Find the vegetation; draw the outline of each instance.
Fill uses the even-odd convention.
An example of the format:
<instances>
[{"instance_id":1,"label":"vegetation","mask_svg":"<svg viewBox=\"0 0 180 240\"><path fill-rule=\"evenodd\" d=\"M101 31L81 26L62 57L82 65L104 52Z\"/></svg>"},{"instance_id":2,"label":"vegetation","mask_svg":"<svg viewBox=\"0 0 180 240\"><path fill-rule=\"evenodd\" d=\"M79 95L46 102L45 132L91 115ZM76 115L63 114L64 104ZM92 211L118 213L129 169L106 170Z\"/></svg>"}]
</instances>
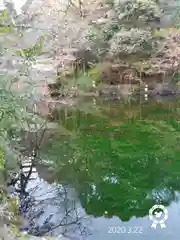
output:
<instances>
[{"instance_id":1,"label":"vegetation","mask_svg":"<svg viewBox=\"0 0 180 240\"><path fill-rule=\"evenodd\" d=\"M63 73L60 74L57 81L61 83L60 92L63 97L62 91L71 92L71 87L76 87L76 92L80 89L90 93L92 89L92 82L96 82L96 86L101 83L105 84L109 83L113 85L134 82L142 82L146 80L146 76L155 76L153 77L168 75L171 77L175 75L179 75L179 46L180 48L178 24L179 8L178 4L173 3L172 6L167 7L166 0L162 2L151 0L135 0L131 1L127 0L111 0L102 2L104 9L105 15L103 19L99 19L90 24L83 36L86 36L81 40L82 44L86 50L88 49L91 53L95 55L99 63L92 64L89 54L84 50L84 56L77 56L78 61L75 64L75 71L70 66L67 76L63 76ZM137 74L128 76L128 80L122 80L127 71L135 68ZM83 68L79 63L79 58L82 64L85 58L89 68ZM117 66L114 70L106 65L108 61L110 66ZM178 86L179 78L176 78L176 83ZM121 66L126 66L124 71ZM68 96L74 96L72 93Z\"/></svg>"},{"instance_id":2,"label":"vegetation","mask_svg":"<svg viewBox=\"0 0 180 240\"><path fill-rule=\"evenodd\" d=\"M153 30L157 28L159 23L162 11L156 1L152 0L150 1L142 0L124 1L118 0L120 1L112 1L110 5L111 11L107 20L105 24L94 26L89 30L90 32L87 37L91 47L96 47L99 53L101 50L101 46L106 48L106 52L108 51L110 54L116 57L124 55L128 55L141 52L155 50L157 44L154 38L153 34ZM101 41L97 40L101 38Z\"/></svg>"},{"instance_id":3,"label":"vegetation","mask_svg":"<svg viewBox=\"0 0 180 240\"><path fill-rule=\"evenodd\" d=\"M100 21L93 22L85 34L85 47L88 48L100 58L102 63L106 57L111 64L118 63L122 66L127 64L127 68L133 67L136 68L140 76L145 75L151 75L155 76L159 74L172 76L174 73L178 73L179 69L179 63L178 58L179 50L179 43L178 39L179 33L178 26L178 7L172 4L172 7L166 7L166 1L162 2L151 0L150 1L142 0L125 1L121 0L111 0L104 3L104 7L109 6L109 11L106 10L106 15L102 22ZM100 68L95 79L97 79L102 71L106 71L106 65L105 67ZM109 78L113 78L113 72L110 71ZM117 75L115 83L116 82L119 75ZM176 47L176 53L173 51ZM117 67L117 70L123 74ZM171 16L170 20L167 16ZM103 78L100 79L103 83ZM87 77L87 82L89 82Z\"/></svg>"},{"instance_id":4,"label":"vegetation","mask_svg":"<svg viewBox=\"0 0 180 240\"><path fill-rule=\"evenodd\" d=\"M0 218L5 222L3 223L17 224L19 215L18 202L16 198L7 196L6 187L7 180L11 173L18 172L21 164L22 151L23 151L21 142L22 140L22 132L35 130L38 130L38 124L41 126L45 122L34 113L32 108L29 103L31 96L31 88L27 89L19 89L15 87L18 82L23 77L29 81L31 76L27 74L32 64L35 60L35 57L39 54L42 47L42 42L43 38L40 38L40 41L30 48L22 49L13 46L13 43L19 40L23 34L21 30L17 29L15 23L6 10L0 12L0 34L1 56L0 83L0 156ZM18 70L15 77L11 69L7 69L7 64L13 60L15 55L23 64L23 68ZM7 235L6 238L11 239L11 237ZM6 38L6 33L8 37Z\"/></svg>"},{"instance_id":5,"label":"vegetation","mask_svg":"<svg viewBox=\"0 0 180 240\"><path fill-rule=\"evenodd\" d=\"M178 23L179 9L178 1L174 1L171 6L167 5L167 1L145 0L109 0L101 3L105 16L92 22L83 33L82 37L79 41L82 48L79 52L84 51L84 55L75 56L76 59L70 67L67 66L68 70L62 67L58 72L57 83L58 81L57 89L59 89L59 96L64 97L72 97L83 94L80 90L87 92L91 92L94 81L98 87L99 84L103 88L103 84L107 84L115 85L125 83L143 83L150 76L161 78L161 82L166 82L162 76L168 75L178 87L179 77L174 82L174 75L179 76L179 51L180 47ZM130 70L136 70L136 74L130 74L124 81L124 76ZM92 60L89 56L89 52L94 55L95 63L92 64ZM105 64L109 62L109 67ZM122 66L125 67L123 71ZM57 90L55 94L57 96Z\"/></svg>"},{"instance_id":6,"label":"vegetation","mask_svg":"<svg viewBox=\"0 0 180 240\"><path fill-rule=\"evenodd\" d=\"M31 80L30 69L35 60L36 57L40 54L42 47L44 37L42 36L36 44L26 49L20 49L16 47L12 47L13 45L12 43L21 38L23 33L21 29L16 28L15 22L10 21L7 28L7 19L9 19L9 16L5 10L1 12L0 20L1 22L1 33L0 37L1 45L1 58L2 62L0 87L0 96L1 94L0 103L1 107L0 112L1 119L0 120L0 137L3 147L10 144L9 140L15 139L18 140L18 135L22 129L32 129L32 128L43 122L39 119L33 111L32 104L30 104L32 97L32 90L34 86L31 86ZM5 63L14 59L15 55L17 60L23 63L23 67L18 70L15 76L11 72L11 68L9 71L4 65ZM21 83L21 77L24 81L23 85L28 87L19 88L17 84ZM8 31L8 35L9 37L6 42L4 40L6 31ZM9 46L7 51L7 46Z\"/></svg>"}]
</instances>

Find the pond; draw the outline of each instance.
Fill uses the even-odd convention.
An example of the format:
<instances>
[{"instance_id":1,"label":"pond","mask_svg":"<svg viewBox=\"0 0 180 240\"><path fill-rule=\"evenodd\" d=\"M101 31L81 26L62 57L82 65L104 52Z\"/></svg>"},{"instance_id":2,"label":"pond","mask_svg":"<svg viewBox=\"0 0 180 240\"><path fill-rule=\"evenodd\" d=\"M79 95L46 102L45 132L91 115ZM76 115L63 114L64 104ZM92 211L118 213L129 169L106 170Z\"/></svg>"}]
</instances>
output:
<instances>
[{"instance_id":1,"label":"pond","mask_svg":"<svg viewBox=\"0 0 180 240\"><path fill-rule=\"evenodd\" d=\"M41 156L45 156L51 161L54 168L52 177L54 181L62 186L66 186L68 194L78 203L78 207L88 218L88 223L85 224L88 229L88 233L85 239L90 240L101 239L108 240L113 239L132 240L136 239L145 240L156 239L160 240L179 239L180 201L180 98L157 99L151 99L144 101L143 99L119 102L109 102L85 100L81 102L77 106L65 107L56 112L55 117L55 121L59 126L53 137L49 138L46 145L41 150ZM162 205L168 210L168 218L165 224L166 228L160 228L162 227L159 223L155 229L152 226L153 221L149 219L149 211L155 204ZM81 239L81 236L71 234L72 239ZM46 180L46 174L42 177ZM43 208L49 204L46 202ZM37 166L38 170L43 168ZM61 205L62 201L57 202ZM55 214L54 210L50 211ZM52 183L51 186L56 187ZM55 231L52 235L56 235Z\"/></svg>"},{"instance_id":2,"label":"pond","mask_svg":"<svg viewBox=\"0 0 180 240\"><path fill-rule=\"evenodd\" d=\"M68 184L74 188L76 192L81 205L91 220L89 223L90 234L86 239L103 239L107 240L114 239L126 239L130 240L139 239L179 239L180 202L179 201L180 193L180 98L174 98L144 101L138 100L126 102L120 102L110 103L99 101L95 103L86 101L76 107L66 107L60 110L56 113L55 120L59 125L59 129L56 133L48 142L42 153L48 155L56 169L54 177L54 180L62 184ZM168 218L166 222L166 228L163 228L158 224L156 229L151 227L152 222L149 218L149 209L156 204L162 204L168 211Z\"/></svg>"}]
</instances>

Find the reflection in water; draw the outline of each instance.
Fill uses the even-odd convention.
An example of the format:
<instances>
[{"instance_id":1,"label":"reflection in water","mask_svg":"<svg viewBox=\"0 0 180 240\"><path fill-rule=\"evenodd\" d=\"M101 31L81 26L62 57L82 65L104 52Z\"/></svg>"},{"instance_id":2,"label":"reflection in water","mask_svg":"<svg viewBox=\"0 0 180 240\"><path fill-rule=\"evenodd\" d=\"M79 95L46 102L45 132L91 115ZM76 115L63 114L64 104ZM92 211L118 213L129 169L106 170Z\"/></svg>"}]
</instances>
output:
<instances>
[{"instance_id":1,"label":"reflection in water","mask_svg":"<svg viewBox=\"0 0 180 240\"><path fill-rule=\"evenodd\" d=\"M98 103L93 107L87 107L80 111L76 108L67 108L56 114L56 120L67 132L59 131L48 143L46 147L46 152L54 163L56 167L56 173L55 180L60 182L69 183L75 187L82 205L87 213L97 218L92 221L99 225L91 236L98 237L97 229L104 229L109 220L112 224L116 215L119 219L114 220L116 225L123 224L131 224L133 221L135 225L139 222L143 225L150 227L150 223L145 220L148 216L149 209L155 204L162 204L167 206L178 201L180 188L180 165L179 158L180 154L179 141L180 136L179 131L179 120L180 114L179 99L155 102L151 101L141 104L137 104L136 102L104 105ZM112 236L107 235L105 231L101 236L105 239L111 239ZM147 231L147 239L151 239L152 235L149 228ZM168 238L174 232L172 228L167 234ZM164 232L160 238L164 239ZM134 239L129 236L128 239ZM176 235L172 235L176 239Z\"/></svg>"},{"instance_id":2,"label":"reflection in water","mask_svg":"<svg viewBox=\"0 0 180 240\"><path fill-rule=\"evenodd\" d=\"M20 228L22 231L26 230L30 234L36 236L62 236L75 239L82 239L91 233L88 227L90 225L90 221L89 217L87 217L78 200L73 189L67 185L54 184L49 184L37 176L35 180L30 180L27 186L26 191L28 192L28 196L20 197L21 204L20 206L21 214L24 218L28 220L28 225L27 223L23 224Z\"/></svg>"},{"instance_id":3,"label":"reflection in water","mask_svg":"<svg viewBox=\"0 0 180 240\"><path fill-rule=\"evenodd\" d=\"M179 99L170 99L165 101L150 101L139 104L132 102L113 104L102 104L97 101L96 105L85 103L80 109L73 107L62 109L55 115L59 128L54 135L49 137L41 149L40 155L53 162L54 169L53 173L54 183L50 184L38 178L30 182L28 188L34 202L33 207L28 210L27 214L32 226L30 232L36 235L55 235L62 234L79 240L84 234L89 240L100 239L108 240L113 239L134 240L136 237L141 240L161 239L165 240L171 238L179 240L177 233L180 216L179 194L180 190L180 149L179 145L180 135L180 127L179 123L180 111ZM161 231L152 231L148 215L149 209L155 204L163 204L168 208L169 216L167 223L168 228ZM143 229L142 234L136 235L112 235L107 233L110 226L139 227ZM87 216L91 216L91 222Z\"/></svg>"},{"instance_id":4,"label":"reflection in water","mask_svg":"<svg viewBox=\"0 0 180 240\"><path fill-rule=\"evenodd\" d=\"M43 139L45 135L45 130L43 130L41 134L34 137L32 142L29 138L29 134L26 134L25 138L27 145L24 153L29 151L29 157L23 157L20 163L20 172L12 176L12 180L7 183L9 192L13 193L18 193L20 202L19 209L20 214L25 220L20 227L20 230L29 234L36 236L62 236L79 240L90 234L89 224L90 226L90 218L86 214L81 206L74 189L68 184L59 184L51 181L51 184L42 179L42 166L40 169L40 174L38 173L36 168L37 152L41 145ZM32 153L30 154L31 149ZM12 188L14 188L14 192Z\"/></svg>"}]
</instances>

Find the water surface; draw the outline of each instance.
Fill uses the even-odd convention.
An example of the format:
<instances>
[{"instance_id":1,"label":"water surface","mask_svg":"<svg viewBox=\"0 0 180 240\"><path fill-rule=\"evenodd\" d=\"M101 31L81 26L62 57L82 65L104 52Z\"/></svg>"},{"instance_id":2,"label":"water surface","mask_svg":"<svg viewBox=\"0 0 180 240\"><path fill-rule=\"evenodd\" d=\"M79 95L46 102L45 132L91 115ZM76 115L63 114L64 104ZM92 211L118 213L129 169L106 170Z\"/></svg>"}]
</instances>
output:
<instances>
[{"instance_id":1,"label":"water surface","mask_svg":"<svg viewBox=\"0 0 180 240\"><path fill-rule=\"evenodd\" d=\"M88 240L101 239L109 240L112 239L126 239L130 240L139 239L151 239L166 240L171 238L175 240L179 238L180 202L179 203L180 179L180 98L172 98L172 99L141 101L114 102L114 103L103 102L85 101L76 107L66 107L60 110L56 115L56 121L59 125L57 132L53 138L48 140L48 144L42 152L48 156L55 166L56 172L53 179L60 184L68 184L72 186L77 193L78 198L85 212L91 219L88 226L90 230L91 235L87 236ZM159 224L156 229L151 228L151 222L148 216L150 208L156 204L162 204L167 208L169 215L165 229L161 229ZM110 233L114 226L114 233Z\"/></svg>"}]
</instances>

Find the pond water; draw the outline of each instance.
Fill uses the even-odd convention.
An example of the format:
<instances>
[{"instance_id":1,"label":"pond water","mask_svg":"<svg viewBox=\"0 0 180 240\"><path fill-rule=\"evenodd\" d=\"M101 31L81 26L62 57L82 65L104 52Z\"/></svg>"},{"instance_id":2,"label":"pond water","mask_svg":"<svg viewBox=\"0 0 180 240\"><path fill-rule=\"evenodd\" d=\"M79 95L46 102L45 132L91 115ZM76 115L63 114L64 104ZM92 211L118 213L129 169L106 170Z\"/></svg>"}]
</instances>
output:
<instances>
[{"instance_id":1,"label":"pond water","mask_svg":"<svg viewBox=\"0 0 180 240\"><path fill-rule=\"evenodd\" d=\"M90 219L88 226L90 235L86 236L88 240L99 239L121 239L126 240L143 239L179 239L180 203L180 130L180 98L173 98L171 99L164 99L144 101L138 100L123 102L108 103L100 101L98 102L84 101L76 107L66 107L58 111L55 115L59 128L56 133L48 142L45 148L43 148L41 154L48 156L56 170L53 178L56 182L73 187L80 203L86 214ZM165 206L168 211L168 218L166 222L166 228L161 228L158 224L156 229L151 227L152 222L149 218L149 209L156 204L161 204Z\"/></svg>"},{"instance_id":2,"label":"pond water","mask_svg":"<svg viewBox=\"0 0 180 240\"><path fill-rule=\"evenodd\" d=\"M37 236L64 236L60 239L88 240L103 239L107 240L114 239L133 240L156 239L160 240L179 239L180 201L180 98L153 99L145 100L143 98L110 102L88 98L80 102L75 106L65 106L54 113L54 121L57 128L55 133L49 134L43 144L38 157L38 161L32 173L26 188L30 196L25 203L24 196L20 196L21 212L29 222L20 226L22 230L26 229L28 233ZM155 228L151 227L153 222L149 217L149 210L156 204L162 205L167 209L168 217L165 223L166 228L159 224ZM167 214L158 210L152 212L153 220L162 220ZM28 171L31 160L27 158L23 160L24 170ZM41 159L47 159L51 162L51 166L42 164Z\"/></svg>"}]
</instances>

